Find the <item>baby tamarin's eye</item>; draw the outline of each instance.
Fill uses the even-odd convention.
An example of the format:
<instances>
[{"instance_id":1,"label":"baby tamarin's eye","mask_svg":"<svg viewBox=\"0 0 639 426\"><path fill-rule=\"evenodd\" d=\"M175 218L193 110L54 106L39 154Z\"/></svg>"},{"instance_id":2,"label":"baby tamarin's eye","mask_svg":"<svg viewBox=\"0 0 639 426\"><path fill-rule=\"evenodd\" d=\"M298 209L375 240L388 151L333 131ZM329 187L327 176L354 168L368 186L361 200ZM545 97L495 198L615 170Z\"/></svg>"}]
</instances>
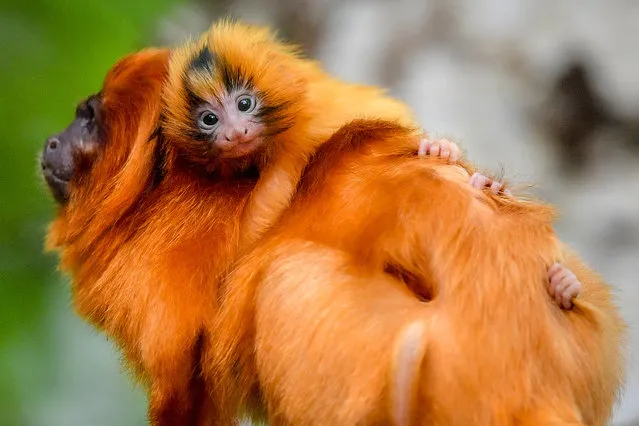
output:
<instances>
[{"instance_id":1,"label":"baby tamarin's eye","mask_svg":"<svg viewBox=\"0 0 639 426\"><path fill-rule=\"evenodd\" d=\"M239 98L237 102L237 107L239 111L244 112L249 112L253 110L256 104L254 98L248 95L244 95Z\"/></svg>"},{"instance_id":2,"label":"baby tamarin's eye","mask_svg":"<svg viewBox=\"0 0 639 426\"><path fill-rule=\"evenodd\" d=\"M200 116L198 121L198 125L201 130L205 132L210 132L215 128L219 121L219 119L216 114L215 114L210 111L204 111Z\"/></svg>"}]
</instances>

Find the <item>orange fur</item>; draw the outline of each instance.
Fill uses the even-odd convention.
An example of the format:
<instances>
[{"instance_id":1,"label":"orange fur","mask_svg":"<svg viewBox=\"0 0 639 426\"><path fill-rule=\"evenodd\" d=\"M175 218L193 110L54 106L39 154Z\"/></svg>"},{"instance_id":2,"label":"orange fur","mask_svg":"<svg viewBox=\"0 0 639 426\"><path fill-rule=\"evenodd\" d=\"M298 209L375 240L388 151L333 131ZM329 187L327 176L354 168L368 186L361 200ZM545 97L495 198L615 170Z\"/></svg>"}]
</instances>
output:
<instances>
[{"instance_id":1,"label":"orange fur","mask_svg":"<svg viewBox=\"0 0 639 426\"><path fill-rule=\"evenodd\" d=\"M624 375L622 349L625 326L611 298L610 288L557 240L552 228L553 211L543 204L513 200L479 192L467 185L469 174L464 168L416 158L398 150L412 134L393 124L359 122L342 128L319 150L304 175L295 199L280 221L240 263L225 283L225 298L219 315L211 322L216 338L215 350L207 353L203 373L223 391L230 406L256 407L264 401L271 424L296 426L337 424L468 425L606 424ZM586 287L571 311L560 311L546 293L547 268L559 259L575 272Z\"/></svg>"},{"instance_id":2,"label":"orange fur","mask_svg":"<svg viewBox=\"0 0 639 426\"><path fill-rule=\"evenodd\" d=\"M236 179L233 183L206 181L179 162L176 154L157 137L156 129L159 118L161 89L168 70L168 50L147 50L124 58L107 74L100 96L100 115L104 138L100 143L94 162L84 165L71 180L71 200L61 207L57 219L51 224L46 246L61 251L61 268L71 275L74 305L79 313L117 342L131 367L148 387L150 420L154 425L199 424L208 418L216 418L215 408L205 396L204 384L198 374L200 349L209 344L204 328L205 318L216 313L217 281L234 257L238 244L238 229L241 212L255 184L255 179Z\"/></svg>"},{"instance_id":3,"label":"orange fur","mask_svg":"<svg viewBox=\"0 0 639 426\"><path fill-rule=\"evenodd\" d=\"M309 79L314 90L304 89L311 100L333 93L342 103L297 111L296 122L308 115L322 120L306 129L313 138L294 133L272 147L273 162L266 164L260 180L240 173L229 180L212 178L191 165L193 158L184 158L184 147L175 147L169 126L165 136L154 131L161 111L160 90L165 77L172 86L166 50L148 50L123 59L107 74L100 98L106 133L96 157L72 178L70 202L63 206L47 237L47 246L61 251L61 267L72 276L74 301L77 311L118 342L132 368L149 387L150 418L154 424L195 424L210 419L221 425L234 421L236 403L260 403L253 392L264 391L272 420L286 423L351 424L350 419L371 422L390 418L389 412L413 416L413 401L429 401L424 380L417 380L414 392L402 376L392 380L403 403L387 392L389 364L405 361L410 369L422 356L403 357L405 348L422 347L412 332L398 338L408 321L423 321L423 304L396 278L401 275L420 295L436 295L435 274L452 266L433 264L434 254L424 249L429 235L442 236L422 223L431 193L420 185L433 183L424 174L425 163L444 173L469 176L462 169L434 167L437 161L412 161L417 145L413 129L382 137L361 157L349 157L333 146L322 151L304 181L301 193L278 231L267 238L235 273L224 315L217 321L218 283L244 243L240 220L256 219L249 233L249 242L271 225L289 201L305 163L327 136L340 125L361 115L404 120L403 106L381 97L377 90L364 88L342 93L334 80ZM594 278L595 307L603 313L592 316L601 327L601 336L612 348L595 352L609 363L587 363L604 385L597 401L588 401L598 415L609 406L608 392L616 389L618 324L605 287ZM526 212L520 204L481 196L477 211ZM216 400L205 399L199 361L202 349L211 359L205 374ZM357 112L343 101L370 100L368 112ZM372 312L383 316L369 325L372 335L357 327L358 321L370 321ZM310 77L319 70L311 62L298 62L308 68ZM350 140L343 132L333 138L333 144ZM390 193L402 197L385 208L382 202L391 200ZM336 123L321 115L327 111L335 112ZM424 348L426 361L432 355L430 342ZM459 183L455 194L472 192ZM326 352L327 342L335 347L337 356ZM397 117L384 116L391 104ZM308 368L321 365L317 378ZM291 68L291 75L306 76L297 68ZM306 281L318 285L309 293ZM320 381L298 383L302 377ZM302 323L292 328L291 318ZM345 210L350 216L333 216ZM554 251L545 247L547 259ZM257 365L252 358L254 343Z\"/></svg>"},{"instance_id":4,"label":"orange fur","mask_svg":"<svg viewBox=\"0 0 639 426\"><path fill-rule=\"evenodd\" d=\"M279 215L288 205L300 175L311 154L341 126L356 118L387 119L417 129L417 123L410 109L404 104L387 96L378 88L345 83L330 76L314 61L304 58L296 47L278 40L275 33L266 28L252 26L226 20L215 23L199 40L176 50L172 57L169 77L164 96L165 106L164 130L170 142L181 150L192 161L203 166L210 172L243 169L256 164L260 170L261 177L244 214L242 235L245 242L253 242L274 223ZM278 132L268 137L265 148L258 153L242 160L211 160L207 152L207 143L192 139L193 115L189 108L189 90L201 99L211 99L224 90L223 73L213 65L211 70L191 70L191 64L204 50L209 50L219 68L231 70L231 74L250 81L266 100L268 104L277 106L276 125Z\"/></svg>"}]
</instances>

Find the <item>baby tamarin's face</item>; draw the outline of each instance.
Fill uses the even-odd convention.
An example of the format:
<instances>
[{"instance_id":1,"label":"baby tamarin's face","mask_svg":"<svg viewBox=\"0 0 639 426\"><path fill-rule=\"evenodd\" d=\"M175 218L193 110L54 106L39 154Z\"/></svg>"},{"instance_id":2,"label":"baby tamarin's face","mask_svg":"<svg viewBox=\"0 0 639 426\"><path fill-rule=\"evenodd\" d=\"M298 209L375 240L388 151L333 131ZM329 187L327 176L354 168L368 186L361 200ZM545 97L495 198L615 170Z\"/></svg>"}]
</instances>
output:
<instances>
[{"instance_id":1,"label":"baby tamarin's face","mask_svg":"<svg viewBox=\"0 0 639 426\"><path fill-rule=\"evenodd\" d=\"M265 127L260 115L260 98L254 89L243 87L235 90L225 91L209 99L202 102L193 109L193 126L199 134L197 139L203 142L211 144L212 150L219 150L219 158L239 158L253 153L260 148L263 142L263 135Z\"/></svg>"},{"instance_id":2,"label":"baby tamarin's face","mask_svg":"<svg viewBox=\"0 0 639 426\"><path fill-rule=\"evenodd\" d=\"M168 79L163 92L163 115L161 131L169 145L175 148L186 161L203 166L204 170L211 172L221 167L235 170L268 163L271 153L277 152L284 139L276 137L293 128L299 120L306 97L306 79L298 70L299 59L291 48L277 41L268 30L227 22L221 22L213 26L200 40L186 44L172 53Z\"/></svg>"}]
</instances>

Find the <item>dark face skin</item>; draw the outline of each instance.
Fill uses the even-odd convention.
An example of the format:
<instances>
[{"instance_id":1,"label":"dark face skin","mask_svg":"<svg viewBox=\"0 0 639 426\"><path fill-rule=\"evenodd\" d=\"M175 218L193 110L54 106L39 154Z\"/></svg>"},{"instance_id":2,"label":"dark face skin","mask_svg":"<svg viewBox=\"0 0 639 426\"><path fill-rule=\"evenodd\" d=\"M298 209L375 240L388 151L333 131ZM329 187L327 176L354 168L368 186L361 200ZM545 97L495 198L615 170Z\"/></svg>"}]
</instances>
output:
<instances>
[{"instance_id":1,"label":"dark face skin","mask_svg":"<svg viewBox=\"0 0 639 426\"><path fill-rule=\"evenodd\" d=\"M41 165L42 173L54 197L58 203L63 204L69 200L69 182L74 175L79 154L89 154L96 150L98 142L98 116L99 100L97 96L92 96L78 105L74 119L65 130L48 138L41 154Z\"/></svg>"}]
</instances>

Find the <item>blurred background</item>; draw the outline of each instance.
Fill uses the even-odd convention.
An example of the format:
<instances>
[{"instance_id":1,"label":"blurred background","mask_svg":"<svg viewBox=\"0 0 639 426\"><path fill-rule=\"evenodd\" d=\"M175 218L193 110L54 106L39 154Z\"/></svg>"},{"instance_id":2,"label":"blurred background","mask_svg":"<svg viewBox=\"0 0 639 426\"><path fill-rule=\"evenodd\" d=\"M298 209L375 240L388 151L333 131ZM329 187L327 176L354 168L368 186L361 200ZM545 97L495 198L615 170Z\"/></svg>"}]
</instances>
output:
<instances>
[{"instance_id":1,"label":"blurred background","mask_svg":"<svg viewBox=\"0 0 639 426\"><path fill-rule=\"evenodd\" d=\"M164 0L111 0L107 2L80 0L3 1L0 5L0 126L0 426L80 426L145 425L145 396L131 383L113 344L76 317L70 305L68 281L55 271L56 256L43 254L42 245L47 222L54 214L54 206L38 174L36 158L47 136L67 126L77 102L99 89L106 70L122 55L149 45L174 45L205 30L213 20L228 13L254 23L266 23L278 28L285 37L302 44L310 55L322 61L330 72L347 80L383 86L414 107L427 131L459 141L472 160L488 170L501 171L514 183L537 185L532 191L559 207L558 233L618 289L618 302L632 328L629 381L615 417L615 425L639 425L639 174L639 2L631 0L477 0L411 0L379 1L293 0L186 1Z\"/></svg>"}]
</instances>

